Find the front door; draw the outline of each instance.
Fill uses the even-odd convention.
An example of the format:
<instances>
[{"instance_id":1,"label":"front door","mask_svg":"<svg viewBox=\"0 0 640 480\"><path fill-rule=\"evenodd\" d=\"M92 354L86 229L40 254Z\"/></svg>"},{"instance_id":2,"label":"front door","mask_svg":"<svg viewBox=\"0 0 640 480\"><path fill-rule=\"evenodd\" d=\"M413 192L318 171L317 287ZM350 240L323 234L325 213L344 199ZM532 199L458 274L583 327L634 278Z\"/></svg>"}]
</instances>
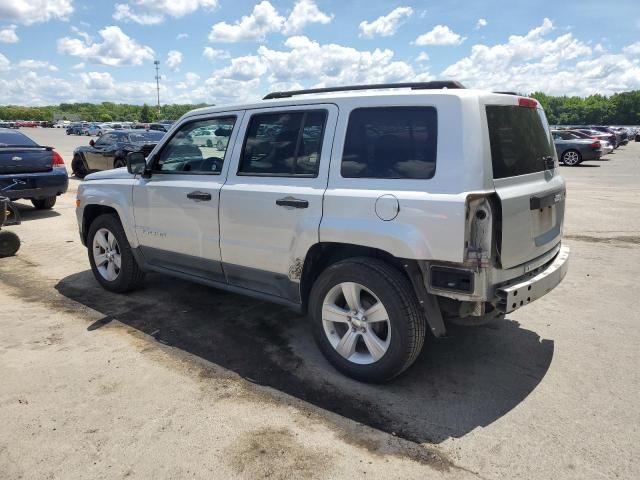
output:
<instances>
[{"instance_id":1,"label":"front door","mask_svg":"<svg viewBox=\"0 0 640 480\"><path fill-rule=\"evenodd\" d=\"M229 145L233 145L237 129L233 127L242 121L242 113L230 112L214 116L198 117L187 121L176 130L169 141L148 160L151 170L150 178L139 177L133 189L135 228L143 256L150 265L211 280L223 281L224 277L221 269L220 258L218 213L219 195L226 176L228 151L200 145L193 142L193 132L203 128L223 129L231 135Z\"/></svg>"},{"instance_id":2,"label":"front door","mask_svg":"<svg viewBox=\"0 0 640 480\"><path fill-rule=\"evenodd\" d=\"M105 170L113 168L113 164L109 160L111 153L115 148L117 141L117 135L114 133L106 133L96 140L92 148L84 152L84 154L87 164L88 170Z\"/></svg>"},{"instance_id":3,"label":"front door","mask_svg":"<svg viewBox=\"0 0 640 480\"><path fill-rule=\"evenodd\" d=\"M235 150L226 182L222 189L220 203L221 253L227 281L231 284L294 301L299 301L299 282L302 265L308 249L318 241L318 234L322 213L323 196L326 189L333 134L339 111L334 104L265 109L246 111L241 131L243 148Z\"/></svg>"}]
</instances>

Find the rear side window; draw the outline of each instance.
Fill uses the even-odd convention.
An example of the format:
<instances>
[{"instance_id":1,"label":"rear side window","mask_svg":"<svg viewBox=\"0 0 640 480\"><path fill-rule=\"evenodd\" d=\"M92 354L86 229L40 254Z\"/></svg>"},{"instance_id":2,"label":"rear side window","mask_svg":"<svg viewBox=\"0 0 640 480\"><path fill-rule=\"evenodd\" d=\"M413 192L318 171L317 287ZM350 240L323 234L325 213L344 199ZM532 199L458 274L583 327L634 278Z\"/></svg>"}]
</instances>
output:
<instances>
[{"instance_id":1,"label":"rear side window","mask_svg":"<svg viewBox=\"0 0 640 480\"><path fill-rule=\"evenodd\" d=\"M271 114L259 114L252 117L248 128L238 172L239 175L272 176L292 176L315 177L318 173L323 135L327 114L325 110L294 111Z\"/></svg>"},{"instance_id":2,"label":"rear side window","mask_svg":"<svg viewBox=\"0 0 640 480\"><path fill-rule=\"evenodd\" d=\"M341 176L347 178L412 179L430 179L435 174L437 146L437 113L434 107L377 107L355 109L351 113L347 130L341 168Z\"/></svg>"},{"instance_id":3,"label":"rear side window","mask_svg":"<svg viewBox=\"0 0 640 480\"><path fill-rule=\"evenodd\" d=\"M498 106L494 105L486 107L490 141L493 171L493 177L497 179L522 175L538 172L545 170L545 158L554 156L554 146L550 138L548 124L542 111L536 108L531 108L516 106Z\"/></svg>"},{"instance_id":4,"label":"rear side window","mask_svg":"<svg viewBox=\"0 0 640 480\"><path fill-rule=\"evenodd\" d=\"M19 132L11 131L0 131L0 146L9 146L13 145L28 146L38 146L35 142L23 134Z\"/></svg>"}]
</instances>

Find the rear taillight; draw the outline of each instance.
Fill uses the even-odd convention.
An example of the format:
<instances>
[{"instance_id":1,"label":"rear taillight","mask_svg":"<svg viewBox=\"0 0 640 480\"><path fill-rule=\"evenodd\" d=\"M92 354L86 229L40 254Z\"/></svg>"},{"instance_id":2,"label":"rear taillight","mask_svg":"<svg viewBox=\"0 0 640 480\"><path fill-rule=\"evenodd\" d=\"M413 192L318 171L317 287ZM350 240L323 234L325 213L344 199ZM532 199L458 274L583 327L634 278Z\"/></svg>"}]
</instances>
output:
<instances>
[{"instance_id":1,"label":"rear taillight","mask_svg":"<svg viewBox=\"0 0 640 480\"><path fill-rule=\"evenodd\" d=\"M601 148L601 145L599 141L596 141L592 143L591 146L592 149L596 150Z\"/></svg>"},{"instance_id":2,"label":"rear taillight","mask_svg":"<svg viewBox=\"0 0 640 480\"><path fill-rule=\"evenodd\" d=\"M60 154L58 152L54 151L53 152L53 165L54 167L59 166L64 166L64 161Z\"/></svg>"},{"instance_id":3,"label":"rear taillight","mask_svg":"<svg viewBox=\"0 0 640 480\"><path fill-rule=\"evenodd\" d=\"M465 262L470 262L482 267L489 264L491 257L493 214L490 199L485 196L471 196L467 198L466 213L465 252Z\"/></svg>"},{"instance_id":4,"label":"rear taillight","mask_svg":"<svg viewBox=\"0 0 640 480\"><path fill-rule=\"evenodd\" d=\"M537 108L538 104L538 103L535 99L527 98L520 97L519 99L518 97L518 104L520 107L533 108Z\"/></svg>"}]
</instances>

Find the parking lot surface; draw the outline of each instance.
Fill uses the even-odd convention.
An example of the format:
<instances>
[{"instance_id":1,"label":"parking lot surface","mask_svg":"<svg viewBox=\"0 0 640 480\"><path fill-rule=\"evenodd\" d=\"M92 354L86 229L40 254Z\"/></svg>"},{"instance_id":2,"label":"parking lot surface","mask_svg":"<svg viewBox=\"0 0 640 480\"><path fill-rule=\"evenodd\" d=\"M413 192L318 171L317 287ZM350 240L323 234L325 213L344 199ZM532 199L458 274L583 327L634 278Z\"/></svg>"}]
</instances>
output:
<instances>
[{"instance_id":1,"label":"parking lot surface","mask_svg":"<svg viewBox=\"0 0 640 480\"><path fill-rule=\"evenodd\" d=\"M12 228L24 242L17 256L0 260L0 470L2 478L430 478L640 479L640 410L638 406L640 371L638 316L640 246L640 143L631 143L600 160L560 169L568 184L565 240L572 248L570 271L562 284L544 298L512 314L504 322L476 328L454 327L445 339L429 339L417 363L397 380L385 385L362 385L336 373L318 352L302 318L279 306L154 274L147 277L145 289L124 296L101 290L91 274L86 253L79 240L74 212L77 178L52 211L36 211L26 202L22 203L23 224ZM89 141L88 137L70 137L55 129L24 129L37 142L56 147L70 167L73 147Z\"/></svg>"}]
</instances>

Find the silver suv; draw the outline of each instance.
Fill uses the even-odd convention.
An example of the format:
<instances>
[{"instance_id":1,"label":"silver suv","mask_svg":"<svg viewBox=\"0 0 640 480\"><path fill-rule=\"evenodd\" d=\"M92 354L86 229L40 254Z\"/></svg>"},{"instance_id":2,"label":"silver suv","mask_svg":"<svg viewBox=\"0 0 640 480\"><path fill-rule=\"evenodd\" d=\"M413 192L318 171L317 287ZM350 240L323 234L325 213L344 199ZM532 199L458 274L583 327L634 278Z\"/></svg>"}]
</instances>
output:
<instances>
[{"instance_id":1,"label":"silver suv","mask_svg":"<svg viewBox=\"0 0 640 480\"><path fill-rule=\"evenodd\" d=\"M561 244L566 184L558 173L555 149L542 108L534 99L466 89L456 82L425 83L359 86L272 93L259 103L193 110L178 121L146 159L139 153L129 154L127 167L89 175L78 189L77 219L95 278L104 288L116 292L130 291L140 284L146 271L155 271L276 302L308 314L319 348L338 370L361 381L383 382L408 369L421 351L427 329L435 336L445 335L447 320L477 324L496 319L543 296L561 282L567 270L569 249ZM224 141L210 145L197 137L205 129Z\"/></svg>"}]
</instances>

